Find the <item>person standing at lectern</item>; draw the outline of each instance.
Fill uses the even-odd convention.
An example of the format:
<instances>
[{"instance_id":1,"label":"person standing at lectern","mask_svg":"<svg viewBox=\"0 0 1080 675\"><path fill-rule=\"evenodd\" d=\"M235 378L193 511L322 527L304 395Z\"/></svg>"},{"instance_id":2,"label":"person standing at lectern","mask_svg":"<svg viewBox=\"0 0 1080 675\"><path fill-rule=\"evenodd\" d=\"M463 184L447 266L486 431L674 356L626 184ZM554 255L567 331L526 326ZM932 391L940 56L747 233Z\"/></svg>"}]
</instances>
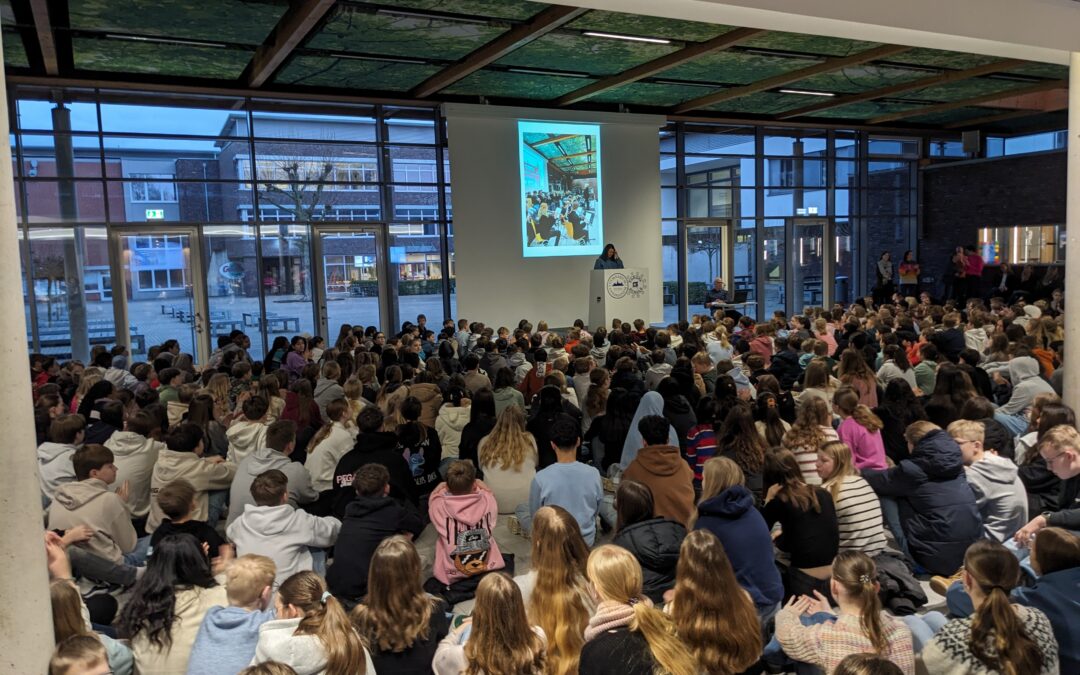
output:
<instances>
[{"instance_id":1,"label":"person standing at lectern","mask_svg":"<svg viewBox=\"0 0 1080 675\"><path fill-rule=\"evenodd\" d=\"M605 247L603 251L594 264L594 270L615 269L624 269L623 262L619 256L617 251L613 245L609 243Z\"/></svg>"}]
</instances>

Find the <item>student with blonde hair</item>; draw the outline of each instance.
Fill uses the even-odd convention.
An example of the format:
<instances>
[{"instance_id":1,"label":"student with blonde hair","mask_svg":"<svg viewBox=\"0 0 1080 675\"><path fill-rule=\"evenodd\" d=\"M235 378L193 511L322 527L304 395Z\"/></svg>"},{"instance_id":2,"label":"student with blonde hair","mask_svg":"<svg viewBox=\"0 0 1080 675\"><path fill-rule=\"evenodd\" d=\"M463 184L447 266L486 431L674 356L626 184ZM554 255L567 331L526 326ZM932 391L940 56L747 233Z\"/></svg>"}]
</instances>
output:
<instances>
[{"instance_id":1,"label":"student with blonde hair","mask_svg":"<svg viewBox=\"0 0 1080 675\"><path fill-rule=\"evenodd\" d=\"M831 414L828 403L820 398L814 397L801 402L795 422L784 436L782 445L794 454L804 481L810 485L821 485L821 479L815 468L817 452L826 442L839 440L838 435L831 425Z\"/></svg>"},{"instance_id":2,"label":"student with blonde hair","mask_svg":"<svg viewBox=\"0 0 1080 675\"><path fill-rule=\"evenodd\" d=\"M332 489L335 469L343 456L353 449L359 432L353 420L351 405L347 399L340 398L325 404L325 416L329 421L320 428L308 445L308 449L304 465L310 475L312 488L319 494Z\"/></svg>"},{"instance_id":3,"label":"student with blonde hair","mask_svg":"<svg viewBox=\"0 0 1080 675\"><path fill-rule=\"evenodd\" d=\"M49 663L49 675L110 675L114 672L107 658L105 647L95 636L88 634L75 634L65 639L58 644Z\"/></svg>"},{"instance_id":4,"label":"student with blonde hair","mask_svg":"<svg viewBox=\"0 0 1080 675\"><path fill-rule=\"evenodd\" d=\"M543 675L546 671L546 638L543 630L537 626L530 625L520 591L508 575L501 572L485 575L477 589L475 606L471 619L442 640L435 653L432 669L436 675Z\"/></svg>"},{"instance_id":5,"label":"student with blonde hair","mask_svg":"<svg viewBox=\"0 0 1080 675\"><path fill-rule=\"evenodd\" d=\"M982 520L984 537L1000 542L1005 542L1028 522L1028 502L1025 486L1018 473L1018 467L1011 461L983 448L985 428L980 421L958 420L948 425L947 432L959 446L968 483L974 492Z\"/></svg>"},{"instance_id":6,"label":"student with blonde hair","mask_svg":"<svg viewBox=\"0 0 1080 675\"><path fill-rule=\"evenodd\" d=\"M860 551L872 557L882 552L887 546L884 530L881 506L878 497L853 464L851 450L844 442L832 441L824 444L818 452L816 468L823 481L822 487L829 491L836 509L839 533L839 550Z\"/></svg>"},{"instance_id":7,"label":"student with blonde hair","mask_svg":"<svg viewBox=\"0 0 1080 675\"><path fill-rule=\"evenodd\" d=\"M587 574L598 602L597 610L585 631L586 643L581 654L579 675L651 675L658 672L674 675L699 675L699 665L697 659L675 634L674 623L642 594L642 570L633 555L616 545L602 545L589 555Z\"/></svg>"},{"instance_id":8,"label":"student with blonde hair","mask_svg":"<svg viewBox=\"0 0 1080 675\"><path fill-rule=\"evenodd\" d=\"M524 410L517 406L507 406L499 415L491 432L480 440L478 446L479 468L491 488L499 507L499 514L513 514L518 504L528 503L531 484L536 474L538 455L535 437L527 431Z\"/></svg>"},{"instance_id":9,"label":"student with blonde hair","mask_svg":"<svg viewBox=\"0 0 1080 675\"><path fill-rule=\"evenodd\" d=\"M696 658L702 673L741 673L758 662L763 646L761 626L753 599L739 584L724 548L717 537L707 530L698 530L689 534L682 543L677 568L676 583L665 611L672 616L678 636Z\"/></svg>"},{"instance_id":10,"label":"student with blonde hair","mask_svg":"<svg viewBox=\"0 0 1080 675\"><path fill-rule=\"evenodd\" d=\"M253 664L269 661L278 661L290 666L300 675L375 675L370 656L337 599L330 594L323 579L313 571L302 571L291 576L282 583L275 597L275 619L261 625Z\"/></svg>"}]
</instances>

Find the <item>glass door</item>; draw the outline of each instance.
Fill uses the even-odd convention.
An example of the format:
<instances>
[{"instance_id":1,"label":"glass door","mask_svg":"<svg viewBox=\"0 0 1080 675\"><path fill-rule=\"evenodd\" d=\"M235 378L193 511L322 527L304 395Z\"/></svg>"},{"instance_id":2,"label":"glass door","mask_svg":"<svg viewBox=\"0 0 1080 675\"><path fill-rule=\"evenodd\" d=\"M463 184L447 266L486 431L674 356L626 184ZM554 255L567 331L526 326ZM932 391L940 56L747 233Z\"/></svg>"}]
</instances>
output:
<instances>
[{"instance_id":1,"label":"glass door","mask_svg":"<svg viewBox=\"0 0 1080 675\"><path fill-rule=\"evenodd\" d=\"M173 339L178 340L181 353L191 354L196 362L206 361L208 350L205 297L202 279L193 268L192 261L200 259L198 230L192 227L169 227L157 228L140 227L113 229L112 243L117 257L123 263L118 267L114 266L109 284L102 282L97 291L102 295L116 295L122 298L118 313L118 325L127 325L128 331L118 331L118 342L125 336L133 359L145 359L149 347Z\"/></svg>"},{"instance_id":2,"label":"glass door","mask_svg":"<svg viewBox=\"0 0 1080 675\"><path fill-rule=\"evenodd\" d=\"M342 324L360 325L365 327L374 325L385 331L388 327L387 275L386 268L385 239L381 227L366 226L351 228L316 228L315 245L315 266L316 282L322 290L319 308L319 323L329 345L335 339Z\"/></svg>"},{"instance_id":3,"label":"glass door","mask_svg":"<svg viewBox=\"0 0 1080 675\"><path fill-rule=\"evenodd\" d=\"M713 288L716 280L720 279L728 293L728 301L733 303L743 301L736 298L733 286L731 258L732 251L731 238L731 222L725 219L709 219L705 220L688 221L686 225L686 236L687 248L686 255L688 314L699 314L705 311L704 305L706 293Z\"/></svg>"},{"instance_id":4,"label":"glass door","mask_svg":"<svg viewBox=\"0 0 1080 675\"><path fill-rule=\"evenodd\" d=\"M831 303L831 290L825 280L827 263L830 259L832 243L827 235L828 223L827 219L807 219L797 218L791 220L792 250L791 310L792 314L801 314L806 307L828 307Z\"/></svg>"}]
</instances>

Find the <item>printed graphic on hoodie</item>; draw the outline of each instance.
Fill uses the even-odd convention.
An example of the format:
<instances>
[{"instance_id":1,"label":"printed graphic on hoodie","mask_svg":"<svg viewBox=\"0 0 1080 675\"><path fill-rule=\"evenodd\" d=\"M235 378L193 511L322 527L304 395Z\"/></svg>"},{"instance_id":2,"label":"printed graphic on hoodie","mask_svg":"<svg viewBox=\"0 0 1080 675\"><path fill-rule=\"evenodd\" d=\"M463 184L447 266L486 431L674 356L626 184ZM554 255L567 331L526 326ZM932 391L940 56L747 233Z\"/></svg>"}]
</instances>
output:
<instances>
[{"instance_id":1,"label":"printed graphic on hoodie","mask_svg":"<svg viewBox=\"0 0 1080 675\"><path fill-rule=\"evenodd\" d=\"M480 523L463 530L457 530L455 536L455 548L450 555L456 570L466 576L473 576L487 571L490 548L489 533L484 523ZM448 531L453 531L462 524L455 521L451 525L454 529Z\"/></svg>"}]
</instances>

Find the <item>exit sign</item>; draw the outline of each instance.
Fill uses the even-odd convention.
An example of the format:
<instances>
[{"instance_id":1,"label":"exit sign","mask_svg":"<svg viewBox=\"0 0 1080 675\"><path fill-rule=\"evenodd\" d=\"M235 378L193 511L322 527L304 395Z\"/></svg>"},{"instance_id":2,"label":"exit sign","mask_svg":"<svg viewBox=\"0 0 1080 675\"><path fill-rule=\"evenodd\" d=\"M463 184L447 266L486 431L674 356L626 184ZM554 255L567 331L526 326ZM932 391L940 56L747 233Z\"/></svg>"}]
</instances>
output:
<instances>
[{"instance_id":1,"label":"exit sign","mask_svg":"<svg viewBox=\"0 0 1080 675\"><path fill-rule=\"evenodd\" d=\"M145 216L147 220L165 220L165 213L164 209L145 209Z\"/></svg>"}]
</instances>

